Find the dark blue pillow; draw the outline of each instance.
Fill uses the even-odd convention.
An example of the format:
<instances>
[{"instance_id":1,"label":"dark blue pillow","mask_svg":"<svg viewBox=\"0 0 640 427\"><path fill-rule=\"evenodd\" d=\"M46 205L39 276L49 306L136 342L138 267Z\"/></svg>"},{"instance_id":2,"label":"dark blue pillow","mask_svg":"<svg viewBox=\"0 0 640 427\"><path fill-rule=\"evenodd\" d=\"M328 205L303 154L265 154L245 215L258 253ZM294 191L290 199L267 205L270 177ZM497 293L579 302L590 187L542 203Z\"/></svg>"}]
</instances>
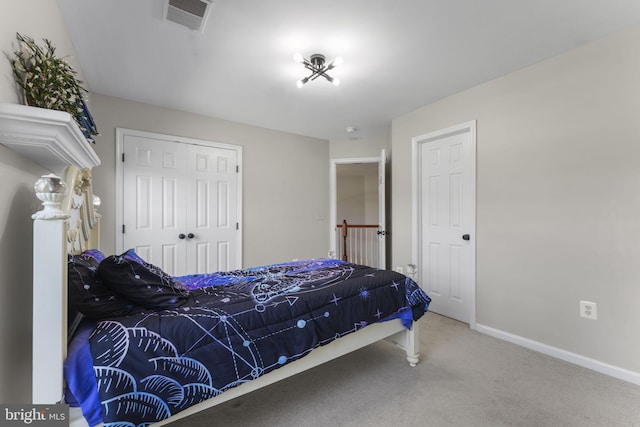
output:
<instances>
[{"instance_id":1,"label":"dark blue pillow","mask_svg":"<svg viewBox=\"0 0 640 427\"><path fill-rule=\"evenodd\" d=\"M78 255L68 255L68 294L69 308L71 312L78 312L90 319L97 320L107 318L127 315L137 311L141 311L141 307L136 307L135 304L118 294L103 283L97 276L98 262L95 253L85 253Z\"/></svg>"},{"instance_id":2,"label":"dark blue pillow","mask_svg":"<svg viewBox=\"0 0 640 427\"><path fill-rule=\"evenodd\" d=\"M189 296L189 292L184 286L158 267L148 263L136 254L134 250L130 250L120 255L114 255L107 257L98 265L98 277L112 290L122 295L136 304L154 310L159 310L175 308L184 304Z\"/></svg>"}]
</instances>

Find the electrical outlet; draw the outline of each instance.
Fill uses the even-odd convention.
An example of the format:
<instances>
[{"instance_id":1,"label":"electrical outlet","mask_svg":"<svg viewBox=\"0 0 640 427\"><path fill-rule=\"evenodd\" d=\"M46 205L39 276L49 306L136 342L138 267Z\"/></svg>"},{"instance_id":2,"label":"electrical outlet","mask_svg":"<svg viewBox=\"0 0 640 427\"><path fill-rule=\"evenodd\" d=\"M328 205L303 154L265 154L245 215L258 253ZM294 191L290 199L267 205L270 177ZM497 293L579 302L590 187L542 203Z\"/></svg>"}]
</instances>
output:
<instances>
[{"instance_id":1,"label":"electrical outlet","mask_svg":"<svg viewBox=\"0 0 640 427\"><path fill-rule=\"evenodd\" d=\"M580 301L580 316L584 318L593 320L597 320L597 304L594 302L584 301Z\"/></svg>"},{"instance_id":2,"label":"electrical outlet","mask_svg":"<svg viewBox=\"0 0 640 427\"><path fill-rule=\"evenodd\" d=\"M399 266L395 268L395 271L401 274L403 274L403 268Z\"/></svg>"}]
</instances>

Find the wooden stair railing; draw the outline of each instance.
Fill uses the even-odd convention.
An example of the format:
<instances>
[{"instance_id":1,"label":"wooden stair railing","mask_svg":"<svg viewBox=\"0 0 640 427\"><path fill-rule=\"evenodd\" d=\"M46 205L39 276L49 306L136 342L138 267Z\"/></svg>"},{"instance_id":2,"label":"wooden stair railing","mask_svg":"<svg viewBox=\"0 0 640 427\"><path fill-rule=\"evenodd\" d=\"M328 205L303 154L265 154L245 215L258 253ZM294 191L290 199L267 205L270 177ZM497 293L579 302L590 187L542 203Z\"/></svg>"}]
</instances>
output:
<instances>
[{"instance_id":1,"label":"wooden stair railing","mask_svg":"<svg viewBox=\"0 0 640 427\"><path fill-rule=\"evenodd\" d=\"M342 255L341 260L349 262L349 254L348 239L350 235L349 230L356 230L357 235L357 230L374 229L378 229L380 225L362 224L348 224L345 219L341 224L337 224L337 228L341 230L342 244ZM358 257L356 253L355 258L359 258L353 261L362 263L363 259L363 256ZM376 259L377 257L377 246L374 252L376 252ZM377 240L375 240L376 244L377 245ZM357 247L353 249L359 249ZM353 245L356 246L361 246L359 245Z\"/></svg>"}]
</instances>

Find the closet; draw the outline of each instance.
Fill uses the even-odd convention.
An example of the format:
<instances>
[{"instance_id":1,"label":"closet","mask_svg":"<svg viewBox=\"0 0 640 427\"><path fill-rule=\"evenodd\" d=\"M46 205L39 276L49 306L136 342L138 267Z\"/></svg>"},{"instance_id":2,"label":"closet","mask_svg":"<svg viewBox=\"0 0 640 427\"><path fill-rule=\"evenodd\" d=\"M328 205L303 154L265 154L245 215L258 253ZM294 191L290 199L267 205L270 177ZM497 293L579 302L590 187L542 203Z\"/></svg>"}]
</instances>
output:
<instances>
[{"instance_id":1,"label":"closet","mask_svg":"<svg viewBox=\"0 0 640 427\"><path fill-rule=\"evenodd\" d=\"M241 267L240 196L240 173L241 147L143 132L118 129L118 143L121 181L119 203L122 214L120 248L124 251L133 247L141 257L172 275L194 274L235 269Z\"/></svg>"}]
</instances>

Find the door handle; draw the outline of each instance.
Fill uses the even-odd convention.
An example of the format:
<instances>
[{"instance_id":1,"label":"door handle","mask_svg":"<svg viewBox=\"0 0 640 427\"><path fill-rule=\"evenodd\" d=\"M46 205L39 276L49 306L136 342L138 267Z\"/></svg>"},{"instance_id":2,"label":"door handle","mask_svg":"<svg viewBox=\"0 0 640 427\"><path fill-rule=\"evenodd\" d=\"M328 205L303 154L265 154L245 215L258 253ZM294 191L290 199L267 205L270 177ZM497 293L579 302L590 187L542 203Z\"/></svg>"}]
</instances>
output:
<instances>
[{"instance_id":1,"label":"door handle","mask_svg":"<svg viewBox=\"0 0 640 427\"><path fill-rule=\"evenodd\" d=\"M188 239L192 239L196 236L192 233L189 233L187 236Z\"/></svg>"},{"instance_id":2,"label":"door handle","mask_svg":"<svg viewBox=\"0 0 640 427\"><path fill-rule=\"evenodd\" d=\"M181 233L178 235L178 238L182 240L185 239L186 235L185 237L185 234Z\"/></svg>"},{"instance_id":3,"label":"door handle","mask_svg":"<svg viewBox=\"0 0 640 427\"><path fill-rule=\"evenodd\" d=\"M464 234L462 237L463 240L468 241L470 240L470 235L468 234Z\"/></svg>"}]
</instances>

